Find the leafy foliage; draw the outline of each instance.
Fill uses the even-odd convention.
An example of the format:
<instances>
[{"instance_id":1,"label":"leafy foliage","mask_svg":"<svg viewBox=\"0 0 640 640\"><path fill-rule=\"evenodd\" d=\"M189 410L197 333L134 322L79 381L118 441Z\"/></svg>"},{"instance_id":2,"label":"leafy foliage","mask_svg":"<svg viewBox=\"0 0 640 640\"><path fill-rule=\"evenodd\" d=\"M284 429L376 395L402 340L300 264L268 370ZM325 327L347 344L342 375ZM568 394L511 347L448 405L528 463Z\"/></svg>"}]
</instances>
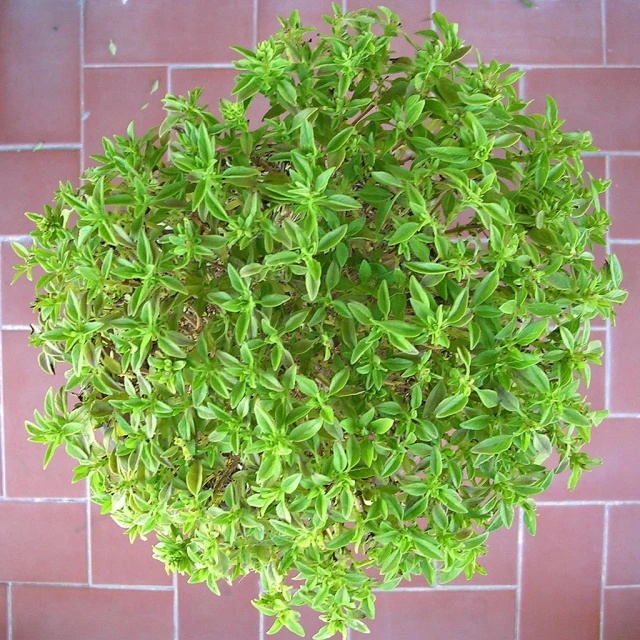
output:
<instances>
[{"instance_id":1,"label":"leafy foliage","mask_svg":"<svg viewBox=\"0 0 640 640\"><path fill-rule=\"evenodd\" d=\"M157 532L156 557L217 591L217 582L260 571L263 590L256 607L300 635L298 604L320 611L325 624L316 639L366 628L363 619L374 615L375 588L389 589L416 574L444 582L477 572L489 532L512 524L516 507L522 507L528 529L535 531L535 495L547 489L556 473L571 468L571 487L596 462L580 450L605 412L591 410L578 387L603 352L589 332L593 317L613 318L613 306L624 301L619 263L613 255L598 269L591 249L602 244L610 221L598 201L607 184L584 174L581 152L593 150L589 133L563 133L554 101L548 97L545 115L526 115L513 86L523 74L495 62L470 68L460 62L469 50L441 15L433 16L440 33L424 30L413 39L401 33L397 17L385 9L345 14L334 6L330 34L310 37L294 12L281 31L237 63L236 102L221 101L222 120L197 103L201 92L165 97L166 118L158 130L108 140L79 190L63 183L46 215L27 214L37 224L32 247L14 246L23 260L17 275L42 266L35 305L42 325L31 336L46 372L66 363L66 387L46 395L45 412L26 425L33 441L47 444L46 462L60 444L79 462L74 479L89 477L94 500L135 538ZM245 110L260 93L271 105L259 128L250 129ZM404 35L415 48L415 57L393 57L392 37Z\"/></svg>"}]
</instances>

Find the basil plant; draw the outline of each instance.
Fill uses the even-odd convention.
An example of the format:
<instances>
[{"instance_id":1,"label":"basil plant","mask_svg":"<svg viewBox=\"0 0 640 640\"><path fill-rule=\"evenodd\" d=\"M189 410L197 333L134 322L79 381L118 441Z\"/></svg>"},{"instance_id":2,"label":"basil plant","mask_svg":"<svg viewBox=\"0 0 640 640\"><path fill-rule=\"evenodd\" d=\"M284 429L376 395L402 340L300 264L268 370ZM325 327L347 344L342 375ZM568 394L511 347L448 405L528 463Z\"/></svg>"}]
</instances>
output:
<instances>
[{"instance_id":1,"label":"basil plant","mask_svg":"<svg viewBox=\"0 0 640 640\"><path fill-rule=\"evenodd\" d=\"M498 62L464 64L469 48L440 14L433 15L434 28L407 35L394 14L384 8L345 13L335 5L323 33L301 26L297 11L253 51L237 47L235 101L221 100L219 117L199 102L201 90L163 99L166 117L160 126L138 137L131 124L126 135L103 140L104 152L83 175L80 188L63 183L43 215L26 214L36 225L30 246L17 245L17 276L41 269L34 306L40 316L31 338L45 372L65 371L64 387L47 392L43 408L27 426L32 441L46 444L45 464L60 445L77 461L74 481L88 478L93 500L134 538L156 534L155 556L172 572L185 573L217 592L219 584L258 571L263 589L254 606L274 620L271 633L284 626L302 636L300 606L317 610L323 623L316 640L368 629L364 620L375 616L375 594L420 574L431 584L481 572L489 533L512 524L519 508L530 532L536 532L535 497L549 487L555 475L569 468L571 488L597 461L581 450L606 412L592 409L582 390L603 350L590 331L594 318L614 319L613 308L624 301L619 261L611 254L602 265L593 257L611 222L599 199L608 184L585 173L581 154L594 150L590 133L566 133L550 96L539 115L527 115L515 88L523 73ZM249 123L246 110L258 96L270 106L262 121ZM408 41L412 56L395 55L397 38Z\"/></svg>"}]
</instances>

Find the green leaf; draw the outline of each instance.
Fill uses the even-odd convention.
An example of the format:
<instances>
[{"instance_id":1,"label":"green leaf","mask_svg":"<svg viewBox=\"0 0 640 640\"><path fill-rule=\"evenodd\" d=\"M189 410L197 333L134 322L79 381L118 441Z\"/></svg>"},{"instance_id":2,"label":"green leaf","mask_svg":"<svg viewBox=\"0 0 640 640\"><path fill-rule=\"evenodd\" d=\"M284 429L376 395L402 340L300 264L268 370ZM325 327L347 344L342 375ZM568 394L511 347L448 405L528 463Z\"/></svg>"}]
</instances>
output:
<instances>
[{"instance_id":1,"label":"green leaf","mask_svg":"<svg viewBox=\"0 0 640 640\"><path fill-rule=\"evenodd\" d=\"M344 147L347 143L355 131L355 127L350 126L344 128L335 135L328 144L326 149L327 153L334 153L338 151Z\"/></svg>"},{"instance_id":2,"label":"green leaf","mask_svg":"<svg viewBox=\"0 0 640 640\"><path fill-rule=\"evenodd\" d=\"M198 496L203 484L203 468L200 460L196 459L191 464L187 473L186 479L186 483L189 490L194 496Z\"/></svg>"},{"instance_id":3,"label":"green leaf","mask_svg":"<svg viewBox=\"0 0 640 640\"><path fill-rule=\"evenodd\" d=\"M500 277L497 271L493 271L484 277L476 289L472 298L472 305L477 306L481 304L489 298L495 291L500 281Z\"/></svg>"},{"instance_id":4,"label":"green leaf","mask_svg":"<svg viewBox=\"0 0 640 640\"><path fill-rule=\"evenodd\" d=\"M344 547L352 543L356 537L357 533L356 529L347 529L346 531L327 542L325 546L330 551L339 549Z\"/></svg>"},{"instance_id":5,"label":"green leaf","mask_svg":"<svg viewBox=\"0 0 640 640\"><path fill-rule=\"evenodd\" d=\"M305 422L294 428L288 435L288 439L294 442L302 442L310 439L317 433L319 432L323 425L323 420L320 418L316 418Z\"/></svg>"},{"instance_id":6,"label":"green leaf","mask_svg":"<svg viewBox=\"0 0 640 640\"><path fill-rule=\"evenodd\" d=\"M388 241L389 246L393 246L399 244L408 240L419 230L420 226L418 223L412 222L407 222L398 227L391 237Z\"/></svg>"},{"instance_id":7,"label":"green leaf","mask_svg":"<svg viewBox=\"0 0 640 640\"><path fill-rule=\"evenodd\" d=\"M512 440L512 436L506 435L497 435L499 436L494 436L480 442L471 449L471 453L479 454L494 455L507 450L511 446Z\"/></svg>"},{"instance_id":8,"label":"green leaf","mask_svg":"<svg viewBox=\"0 0 640 640\"><path fill-rule=\"evenodd\" d=\"M322 253L326 252L335 247L344 237L347 231L347 225L345 224L332 231L329 232L321 238L318 244L318 251Z\"/></svg>"},{"instance_id":9,"label":"green leaf","mask_svg":"<svg viewBox=\"0 0 640 640\"><path fill-rule=\"evenodd\" d=\"M548 303L529 303L527 306L527 311L533 315L544 317L553 317L557 316L562 313L563 309L559 305Z\"/></svg>"},{"instance_id":10,"label":"green leaf","mask_svg":"<svg viewBox=\"0 0 640 640\"><path fill-rule=\"evenodd\" d=\"M459 394L443 399L436 408L435 415L438 418L443 418L448 417L457 413L464 409L468 402L468 397L463 394Z\"/></svg>"}]
</instances>

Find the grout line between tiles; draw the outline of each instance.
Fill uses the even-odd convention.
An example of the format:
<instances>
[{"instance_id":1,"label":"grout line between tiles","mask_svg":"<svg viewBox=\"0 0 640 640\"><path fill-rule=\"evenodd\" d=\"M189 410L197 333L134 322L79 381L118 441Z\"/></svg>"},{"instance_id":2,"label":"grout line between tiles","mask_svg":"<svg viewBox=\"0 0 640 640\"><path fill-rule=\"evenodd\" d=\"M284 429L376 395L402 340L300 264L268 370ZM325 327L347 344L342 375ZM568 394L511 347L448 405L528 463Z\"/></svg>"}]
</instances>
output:
<instances>
[{"instance_id":1,"label":"grout line between tiles","mask_svg":"<svg viewBox=\"0 0 640 640\"><path fill-rule=\"evenodd\" d=\"M257 45L258 39L258 13L259 15L258 6L258 0L253 0L253 43L254 49Z\"/></svg>"},{"instance_id":2,"label":"grout line between tiles","mask_svg":"<svg viewBox=\"0 0 640 640\"><path fill-rule=\"evenodd\" d=\"M176 64L168 64L167 66L172 70L183 70L206 69L235 69L234 65L231 63L186 63L182 64L178 63ZM150 65L153 66L162 66L160 65Z\"/></svg>"},{"instance_id":3,"label":"grout line between tiles","mask_svg":"<svg viewBox=\"0 0 640 640\"><path fill-rule=\"evenodd\" d=\"M609 245L636 245L640 244L640 239L618 239L612 238L614 239L609 239Z\"/></svg>"},{"instance_id":4,"label":"grout line between tiles","mask_svg":"<svg viewBox=\"0 0 640 640\"><path fill-rule=\"evenodd\" d=\"M575 500L573 501L537 501L535 506L550 507L562 507L605 506L636 506L640 505L640 500Z\"/></svg>"},{"instance_id":5,"label":"grout line between tiles","mask_svg":"<svg viewBox=\"0 0 640 640\"><path fill-rule=\"evenodd\" d=\"M265 619L264 615L261 610L259 613L259 640L264 640L265 636ZM258 596L260 597L264 592L262 585L261 577L259 577L258 584Z\"/></svg>"},{"instance_id":6,"label":"grout line between tiles","mask_svg":"<svg viewBox=\"0 0 640 640\"><path fill-rule=\"evenodd\" d=\"M13 622L12 599L12 584L7 584L7 640L13 640Z\"/></svg>"},{"instance_id":7,"label":"grout line between tiles","mask_svg":"<svg viewBox=\"0 0 640 640\"><path fill-rule=\"evenodd\" d=\"M5 503L11 504L14 503L43 504L83 504L86 502L86 498L53 498L31 497L5 497L0 497L0 504Z\"/></svg>"},{"instance_id":8,"label":"grout line between tiles","mask_svg":"<svg viewBox=\"0 0 640 640\"><path fill-rule=\"evenodd\" d=\"M92 538L91 533L92 529L91 524L91 504L90 495L91 491L88 478L85 479L86 495L85 501L86 503L85 515L86 519L87 557L87 576L88 582L91 586L93 582L92 551Z\"/></svg>"},{"instance_id":9,"label":"grout line between tiles","mask_svg":"<svg viewBox=\"0 0 640 640\"><path fill-rule=\"evenodd\" d=\"M3 331L30 331L32 327L32 325L16 325L11 324L7 325L2 325L1 327Z\"/></svg>"},{"instance_id":10,"label":"grout line between tiles","mask_svg":"<svg viewBox=\"0 0 640 640\"><path fill-rule=\"evenodd\" d=\"M433 587L397 587L389 591L376 588L371 590L375 593L391 593L414 592L435 592L450 591L454 592L463 591L515 591L518 585L440 585L437 589Z\"/></svg>"},{"instance_id":11,"label":"grout line between tiles","mask_svg":"<svg viewBox=\"0 0 640 640\"><path fill-rule=\"evenodd\" d=\"M82 65L84 69L105 69L124 68L128 69L145 68L161 68L171 63L156 62L154 63L87 63ZM214 67L222 65L229 66L230 63L220 63L220 65L216 65L215 63L203 65L199 65L195 63L192 65L175 64L171 66L177 67L192 68L201 66L210 67Z\"/></svg>"},{"instance_id":12,"label":"grout line between tiles","mask_svg":"<svg viewBox=\"0 0 640 640\"><path fill-rule=\"evenodd\" d=\"M514 61L511 66L519 66L524 70L550 69L552 70L557 69L561 70L566 69L595 70L602 70L604 65L590 64L566 64L560 63L556 64L550 63L521 63ZM640 65L636 64L614 64L606 66L605 70L614 69L627 69L629 70L640 69Z\"/></svg>"},{"instance_id":13,"label":"grout line between tiles","mask_svg":"<svg viewBox=\"0 0 640 640\"><path fill-rule=\"evenodd\" d=\"M606 9L606 0L601 0L601 30L602 44L603 64L606 68L608 66L607 59L608 59L607 46L607 32Z\"/></svg>"},{"instance_id":14,"label":"grout line between tiles","mask_svg":"<svg viewBox=\"0 0 640 640\"><path fill-rule=\"evenodd\" d=\"M45 143L36 151L34 150L35 144L8 144L0 145L0 152L29 152L50 151L73 150L79 150L81 147L81 143Z\"/></svg>"},{"instance_id":15,"label":"grout line between tiles","mask_svg":"<svg viewBox=\"0 0 640 640\"><path fill-rule=\"evenodd\" d=\"M96 590L135 591L172 592L173 586L155 585L137 585L105 584L72 583L54 582L15 581L8 582L6 581L0 581L0 585L8 585L30 587L63 588L79 589L84 588L88 588Z\"/></svg>"},{"instance_id":16,"label":"grout line between tiles","mask_svg":"<svg viewBox=\"0 0 640 640\"><path fill-rule=\"evenodd\" d=\"M514 640L519 640L520 636L520 621L521 613L522 591L523 548L524 544L524 513L521 508L519 511L518 526L516 569L516 575L517 585L515 597L515 610L514 633Z\"/></svg>"},{"instance_id":17,"label":"grout line between tiles","mask_svg":"<svg viewBox=\"0 0 640 640\"><path fill-rule=\"evenodd\" d=\"M635 589L640 589L640 584L629 584L627 585L605 585L605 590L614 590Z\"/></svg>"},{"instance_id":18,"label":"grout line between tiles","mask_svg":"<svg viewBox=\"0 0 640 640\"><path fill-rule=\"evenodd\" d=\"M173 603L173 619L174 629L173 640L179 640L179 609L178 586L178 575L175 571L172 577Z\"/></svg>"},{"instance_id":19,"label":"grout line between tiles","mask_svg":"<svg viewBox=\"0 0 640 640\"><path fill-rule=\"evenodd\" d=\"M599 640L603 640L604 634L604 613L605 591L608 554L608 543L609 521L609 507L605 505L603 520L603 545L602 554L601 577L600 604L599 629Z\"/></svg>"}]
</instances>

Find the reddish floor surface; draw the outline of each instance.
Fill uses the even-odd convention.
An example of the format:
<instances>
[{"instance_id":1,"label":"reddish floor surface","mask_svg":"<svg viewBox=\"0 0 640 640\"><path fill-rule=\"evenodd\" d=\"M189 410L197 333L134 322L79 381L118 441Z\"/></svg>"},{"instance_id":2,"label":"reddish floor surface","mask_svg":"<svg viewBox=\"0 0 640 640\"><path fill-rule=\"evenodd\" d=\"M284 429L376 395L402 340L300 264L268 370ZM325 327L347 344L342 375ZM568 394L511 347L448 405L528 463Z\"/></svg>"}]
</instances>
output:
<instances>
[{"instance_id":1,"label":"reddish floor surface","mask_svg":"<svg viewBox=\"0 0 640 640\"><path fill-rule=\"evenodd\" d=\"M121 132L134 117L140 130L160 122L160 97L168 89L179 93L203 84L207 100L214 104L232 87L231 44L249 47L276 27L276 15L300 7L304 18L317 23L331 5L327 0L4 0L0 2L0 235L3 401L0 514L0 640L193 640L262 639L263 622L248 601L259 591L256 579L243 581L216 598L203 587L170 578L150 555L150 543L130 545L117 526L87 503L85 486L69 484L72 464L60 454L44 474L41 469L42 448L27 442L23 422L40 403L51 381L37 369L35 353L27 347L30 290L25 282L9 288L14 257L7 241L31 230L22 212L40 209L60 180L76 180L81 166L99 147L101 136ZM589 160L591 171L614 180L607 202L614 221L610 242L623 264L631 300L620 314L616 331L598 330L607 350L606 364L595 373L590 396L595 405L608 408L612 415L595 433L589 451L606 462L570 494L560 480L541 502L538 535L532 539L517 526L494 536L486 562L489 576L434 590L411 586L381 595L371 637L375 640L639 640L640 632L640 467L635 456L640 440L640 387L635 368L640 359L640 221L640 1L628 0L537 0L537 8L526 8L517 0L386 0L402 16L409 31L425 28L434 7L459 24L462 37L479 47L485 58L494 56L529 70L520 88L526 98L539 100L547 92L555 95L567 126L591 130L602 151ZM347 0L351 9L367 5L360 0ZM118 47L114 56L109 49L110 40ZM159 91L149 94L157 79Z\"/></svg>"}]
</instances>

